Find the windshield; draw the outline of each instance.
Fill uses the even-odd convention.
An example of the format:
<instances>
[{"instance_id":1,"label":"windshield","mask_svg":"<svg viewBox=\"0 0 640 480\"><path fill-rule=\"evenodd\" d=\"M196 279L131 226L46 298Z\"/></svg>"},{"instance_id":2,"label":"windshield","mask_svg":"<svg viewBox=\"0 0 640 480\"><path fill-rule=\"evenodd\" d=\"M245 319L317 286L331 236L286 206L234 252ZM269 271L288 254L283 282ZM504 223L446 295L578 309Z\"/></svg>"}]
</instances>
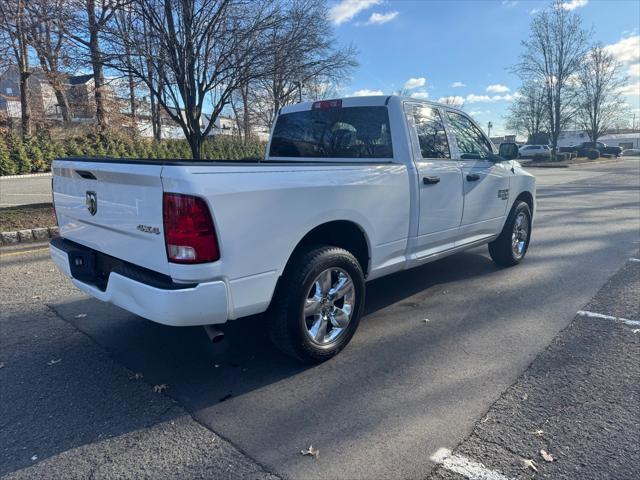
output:
<instances>
[{"instance_id":1,"label":"windshield","mask_svg":"<svg viewBox=\"0 0 640 480\"><path fill-rule=\"evenodd\" d=\"M387 107L347 107L345 108L326 108L283 114L279 116L272 137L269 155L273 157L374 158L392 158L393 154Z\"/></svg>"}]
</instances>

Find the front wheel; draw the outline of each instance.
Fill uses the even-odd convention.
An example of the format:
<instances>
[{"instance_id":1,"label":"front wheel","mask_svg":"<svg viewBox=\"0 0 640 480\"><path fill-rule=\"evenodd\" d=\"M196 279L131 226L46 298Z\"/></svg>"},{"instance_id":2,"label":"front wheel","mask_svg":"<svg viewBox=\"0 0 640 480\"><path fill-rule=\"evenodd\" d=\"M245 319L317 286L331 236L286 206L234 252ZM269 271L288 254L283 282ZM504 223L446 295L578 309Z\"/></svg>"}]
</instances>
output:
<instances>
[{"instance_id":1,"label":"front wheel","mask_svg":"<svg viewBox=\"0 0 640 480\"><path fill-rule=\"evenodd\" d=\"M489 244L489 252L492 259L495 263L501 266L512 266L520 263L527 253L531 234L531 212L527 203L521 201L515 204L508 216L502 231L496 240Z\"/></svg>"},{"instance_id":2,"label":"front wheel","mask_svg":"<svg viewBox=\"0 0 640 480\"><path fill-rule=\"evenodd\" d=\"M270 314L270 336L275 345L285 353L306 362L322 362L336 355L349 343L357 328L364 304L365 288L364 277L361 266L351 253L339 247L316 247L300 252L292 261L281 281Z\"/></svg>"}]
</instances>

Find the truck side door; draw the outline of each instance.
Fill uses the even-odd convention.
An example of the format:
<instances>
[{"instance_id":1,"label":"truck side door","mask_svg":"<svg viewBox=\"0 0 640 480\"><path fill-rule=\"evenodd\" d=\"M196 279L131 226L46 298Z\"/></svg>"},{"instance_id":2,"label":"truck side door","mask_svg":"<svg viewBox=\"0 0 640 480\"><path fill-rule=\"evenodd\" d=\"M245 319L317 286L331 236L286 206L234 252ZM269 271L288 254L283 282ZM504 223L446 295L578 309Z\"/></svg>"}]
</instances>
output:
<instances>
[{"instance_id":1,"label":"truck side door","mask_svg":"<svg viewBox=\"0 0 640 480\"><path fill-rule=\"evenodd\" d=\"M455 235L459 227L463 209L461 172L457 162L452 157L446 130L439 109L428 104L405 103L405 111L411 139L414 162L416 167L419 197L417 235L412 253L417 259L454 246Z\"/></svg>"},{"instance_id":2,"label":"truck side door","mask_svg":"<svg viewBox=\"0 0 640 480\"><path fill-rule=\"evenodd\" d=\"M449 127L453 134L457 146L455 155L460 164L462 172L463 193L464 203L460 234L462 243L475 240L499 232L507 209L509 194L510 172L510 162L496 162L492 144L473 121L468 117L460 112L447 110L446 114Z\"/></svg>"}]
</instances>

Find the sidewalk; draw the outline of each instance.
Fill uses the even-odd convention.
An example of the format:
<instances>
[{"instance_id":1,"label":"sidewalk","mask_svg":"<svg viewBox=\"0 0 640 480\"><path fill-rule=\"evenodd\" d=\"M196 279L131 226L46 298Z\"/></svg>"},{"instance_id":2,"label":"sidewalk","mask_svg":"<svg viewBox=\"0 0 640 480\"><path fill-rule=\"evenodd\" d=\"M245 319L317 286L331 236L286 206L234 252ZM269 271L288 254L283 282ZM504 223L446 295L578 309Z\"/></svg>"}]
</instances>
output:
<instances>
[{"instance_id":1,"label":"sidewalk","mask_svg":"<svg viewBox=\"0 0 640 480\"><path fill-rule=\"evenodd\" d=\"M514 385L508 389L476 425L472 433L453 453L443 448L433 454L432 459L440 465L429 478L433 480L487 479L492 480L545 478L575 480L640 478L640 321L640 303L637 298L640 287L640 263L636 256L617 272L574 320L533 363Z\"/></svg>"}]
</instances>

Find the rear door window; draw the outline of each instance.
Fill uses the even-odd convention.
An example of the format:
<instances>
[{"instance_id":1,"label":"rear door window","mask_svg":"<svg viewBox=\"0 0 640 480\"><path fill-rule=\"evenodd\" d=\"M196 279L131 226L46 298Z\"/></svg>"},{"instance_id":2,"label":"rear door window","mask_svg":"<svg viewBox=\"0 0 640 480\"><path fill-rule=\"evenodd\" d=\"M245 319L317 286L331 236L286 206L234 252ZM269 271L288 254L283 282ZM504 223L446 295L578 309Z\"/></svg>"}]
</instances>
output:
<instances>
[{"instance_id":1,"label":"rear door window","mask_svg":"<svg viewBox=\"0 0 640 480\"><path fill-rule=\"evenodd\" d=\"M440 159L450 159L450 151L445 129L439 111L433 107L425 106L417 106L413 108L414 121L422 158L427 159L439 158Z\"/></svg>"},{"instance_id":2,"label":"rear door window","mask_svg":"<svg viewBox=\"0 0 640 480\"><path fill-rule=\"evenodd\" d=\"M278 118L273 132L269 154L270 157L282 157L297 158L301 157L322 158L393 158L392 144L387 106L371 107L321 108L282 114Z\"/></svg>"},{"instance_id":3,"label":"rear door window","mask_svg":"<svg viewBox=\"0 0 640 480\"><path fill-rule=\"evenodd\" d=\"M469 118L462 114L448 110L447 115L451 127L454 132L461 159L484 159L489 157L493 152L492 146L481 131Z\"/></svg>"}]
</instances>

